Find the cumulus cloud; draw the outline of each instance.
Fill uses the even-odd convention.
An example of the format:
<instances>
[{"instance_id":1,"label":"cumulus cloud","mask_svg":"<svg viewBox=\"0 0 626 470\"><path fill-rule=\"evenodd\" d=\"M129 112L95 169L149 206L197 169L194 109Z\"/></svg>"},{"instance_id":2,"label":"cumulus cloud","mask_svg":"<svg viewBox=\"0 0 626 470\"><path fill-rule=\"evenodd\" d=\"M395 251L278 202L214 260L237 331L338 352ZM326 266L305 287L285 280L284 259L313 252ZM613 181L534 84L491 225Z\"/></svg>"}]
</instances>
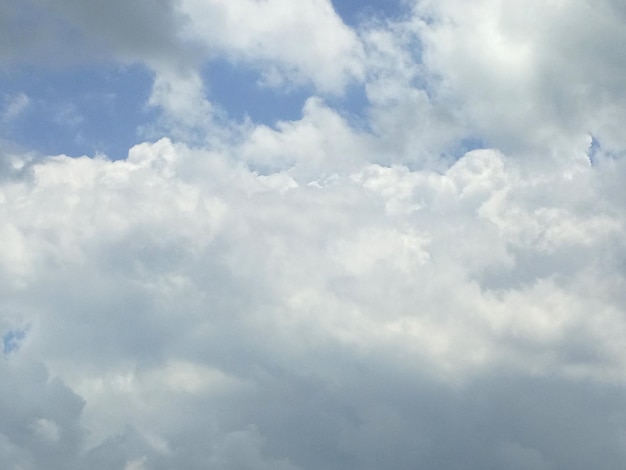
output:
<instances>
[{"instance_id":1,"label":"cumulus cloud","mask_svg":"<svg viewBox=\"0 0 626 470\"><path fill-rule=\"evenodd\" d=\"M318 95L306 100L300 118L271 126L222 120L203 94L205 84L192 61L179 69L159 60L150 103L168 111L152 130L169 135L131 148L126 159L5 154L0 183L0 326L5 348L0 367L0 458L10 469L278 469L282 470L412 468L621 469L626 458L623 379L626 370L624 158L624 145L612 119L623 97L615 77L588 77L586 67L592 59L599 69L621 71L620 51L598 58L582 47L569 49L556 37L578 44L622 40L622 32L610 29L623 9L608 1L595 8L588 27L572 28L588 10L577 2L552 2L538 24L538 6L499 2L417 2L409 18L364 23L355 31L344 25L327 2L194 2L186 0L152 14L165 42L175 44L174 36L200 44L191 54L215 50L300 84L308 81L329 97L353 80L362 81L368 102L361 125ZM48 3L78 24L91 24L86 5ZM123 23L117 51L135 40ZM138 47L133 54L152 62L152 53ZM567 65L567 71L549 67L556 56ZM179 25L175 10L190 15ZM213 28L203 29L200 18L209 18ZM486 148L466 149L468 139Z\"/></svg>"},{"instance_id":2,"label":"cumulus cloud","mask_svg":"<svg viewBox=\"0 0 626 470\"><path fill-rule=\"evenodd\" d=\"M594 5L575 1L553 2L538 2L480 1L471 4L454 0L435 2L427 0L416 2L417 20L415 27L420 30L425 52L425 62L442 82L441 90L448 98L451 94L479 133L495 145L506 150L545 153L557 147L568 153L589 134L600 136L607 146L623 146L623 141L615 126L624 107L624 93L618 82L625 72L623 50L615 44L623 44L626 38L622 27L624 12L617 2L604 1Z\"/></svg>"},{"instance_id":3,"label":"cumulus cloud","mask_svg":"<svg viewBox=\"0 0 626 470\"><path fill-rule=\"evenodd\" d=\"M506 369L505 383L518 381L539 397L567 388L591 387L580 398L590 407L604 388L617 387L624 372L623 268L620 263L624 219L618 202L607 196L603 210L587 211L601 190L604 171L587 166L573 175L521 177L518 162L488 149L467 154L443 174L370 164L334 177L293 179L286 170L260 175L224 155L196 150L166 140L133 148L127 161L57 158L34 164L28 177L3 185L5 215L14 236L3 244L3 310L32 326L21 355L40 359L85 401L83 424L105 439L87 455L118 453L127 466L149 461L148 468L160 468L157 459L201 468L200 461L214 461L219 469L239 465L297 468L336 468L343 461L374 469L392 453L398 468L410 468L416 459L442 459L445 445L429 439L464 439L456 424L496 418L489 410L489 400L522 399L515 392L490 385ZM560 450L522 436L505 426L503 440L480 452L469 437L451 463L479 451L476 464L511 459L558 464L566 461ZM571 393L561 399L571 401L546 424L538 418L532 429L568 424L570 407L579 407ZM61 436L51 421L33 421L29 427L39 436ZM444 420L434 432L418 416L436 405L433 417ZM10 258L21 251L20 265ZM617 410L605 403L607 416Z\"/></svg>"}]
</instances>

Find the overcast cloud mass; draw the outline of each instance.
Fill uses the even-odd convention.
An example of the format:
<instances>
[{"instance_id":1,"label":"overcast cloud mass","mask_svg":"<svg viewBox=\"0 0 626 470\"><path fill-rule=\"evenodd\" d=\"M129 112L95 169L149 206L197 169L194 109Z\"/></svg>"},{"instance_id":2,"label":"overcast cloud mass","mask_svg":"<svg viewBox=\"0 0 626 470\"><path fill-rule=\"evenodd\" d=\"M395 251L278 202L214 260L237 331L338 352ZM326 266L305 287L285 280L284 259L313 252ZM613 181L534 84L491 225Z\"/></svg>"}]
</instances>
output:
<instances>
[{"instance_id":1,"label":"overcast cloud mass","mask_svg":"<svg viewBox=\"0 0 626 470\"><path fill-rule=\"evenodd\" d=\"M337 0L0 0L0 333L4 341L0 369L0 467L11 470L352 470L499 470L622 470L626 462L626 153L626 8L622 0L419 0L396 2Z\"/></svg>"}]
</instances>

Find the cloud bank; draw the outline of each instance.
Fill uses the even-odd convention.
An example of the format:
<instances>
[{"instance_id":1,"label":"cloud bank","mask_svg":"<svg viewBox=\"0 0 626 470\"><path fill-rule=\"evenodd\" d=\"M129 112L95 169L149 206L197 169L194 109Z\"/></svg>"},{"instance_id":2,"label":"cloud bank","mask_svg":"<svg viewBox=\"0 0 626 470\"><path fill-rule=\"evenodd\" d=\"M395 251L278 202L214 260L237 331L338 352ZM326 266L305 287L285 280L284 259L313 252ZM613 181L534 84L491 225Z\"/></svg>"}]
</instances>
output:
<instances>
[{"instance_id":1,"label":"cloud bank","mask_svg":"<svg viewBox=\"0 0 626 470\"><path fill-rule=\"evenodd\" d=\"M395 468L621 469L626 458L626 353L625 141L617 126L623 121L624 34L619 25L626 11L616 2L519 2L501 0L414 2L393 19L375 18L347 27L328 1L217 1L139 2L130 9L123 3L39 1L1 7L7 17L41 23L42 37L21 41L18 50L0 46L4 67L34 60L74 35L88 39L77 48L93 59L143 64L155 78L147 104L161 113L151 128L161 136L130 148L127 157L42 155L5 146L0 167L0 329L3 336L0 395L0 458L8 469L233 469L326 470ZM217 56L257 72L260 87L310 90L299 119L268 124L233 120L207 97L203 66ZM6 96L3 119L17 119L30 103L26 94ZM367 104L360 115L339 104L353 86L361 89ZM10 26L4 36L19 34Z\"/></svg>"}]
</instances>

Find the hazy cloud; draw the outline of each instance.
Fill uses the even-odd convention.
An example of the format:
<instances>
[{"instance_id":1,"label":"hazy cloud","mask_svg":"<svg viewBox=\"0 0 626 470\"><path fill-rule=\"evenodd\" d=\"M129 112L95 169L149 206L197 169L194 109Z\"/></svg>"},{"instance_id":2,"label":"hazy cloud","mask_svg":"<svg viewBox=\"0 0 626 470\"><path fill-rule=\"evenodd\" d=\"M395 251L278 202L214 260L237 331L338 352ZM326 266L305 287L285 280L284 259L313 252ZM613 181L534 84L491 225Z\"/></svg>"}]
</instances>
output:
<instances>
[{"instance_id":1,"label":"hazy cloud","mask_svg":"<svg viewBox=\"0 0 626 470\"><path fill-rule=\"evenodd\" d=\"M16 119L25 112L31 103L30 97L23 93L19 93L13 96L5 96L4 102L4 106L2 111L0 120L4 123L7 124Z\"/></svg>"}]
</instances>

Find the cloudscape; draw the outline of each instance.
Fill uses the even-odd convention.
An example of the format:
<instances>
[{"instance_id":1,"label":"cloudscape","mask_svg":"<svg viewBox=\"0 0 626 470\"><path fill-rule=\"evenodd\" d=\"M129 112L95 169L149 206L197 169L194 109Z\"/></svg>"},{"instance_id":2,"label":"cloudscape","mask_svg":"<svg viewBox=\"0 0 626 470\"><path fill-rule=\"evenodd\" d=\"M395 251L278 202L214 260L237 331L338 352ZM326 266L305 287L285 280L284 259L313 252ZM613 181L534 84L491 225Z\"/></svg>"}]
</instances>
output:
<instances>
[{"instance_id":1,"label":"cloudscape","mask_svg":"<svg viewBox=\"0 0 626 470\"><path fill-rule=\"evenodd\" d=\"M0 362L0 467L9 470L380 470L552 470L623 469L626 462L626 189L626 8L622 0L132 0L0 0Z\"/></svg>"}]
</instances>

